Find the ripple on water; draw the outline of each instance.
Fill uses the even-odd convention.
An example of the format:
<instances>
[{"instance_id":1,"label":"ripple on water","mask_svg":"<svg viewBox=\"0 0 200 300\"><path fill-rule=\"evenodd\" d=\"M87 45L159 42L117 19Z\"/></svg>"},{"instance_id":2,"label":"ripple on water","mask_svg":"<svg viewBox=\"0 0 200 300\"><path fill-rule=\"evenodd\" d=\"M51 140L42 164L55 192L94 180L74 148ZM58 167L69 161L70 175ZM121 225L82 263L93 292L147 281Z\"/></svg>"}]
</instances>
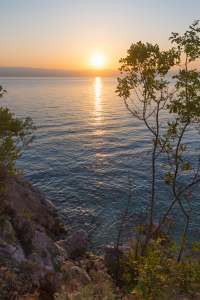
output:
<instances>
[{"instance_id":1,"label":"ripple on water","mask_svg":"<svg viewBox=\"0 0 200 300\"><path fill-rule=\"evenodd\" d=\"M112 242L116 242L118 230L122 214L126 208L129 194L128 175L129 169L132 178L132 198L129 212L126 219L123 237L123 243L132 235L134 226L141 220L145 218L149 203L150 195L151 158L145 154L151 149L151 137L144 125L133 119L126 110L123 102L115 93L117 82L115 78L102 78L98 81L94 78L1 78L1 84L9 92L1 100L1 105L9 107L16 116L23 118L28 115L32 117L37 128L37 138L30 148L19 161L17 165L24 169L24 177L46 193L47 197L57 206L63 220L71 232L81 228L87 231L89 235L89 247L95 247ZM165 187L159 174L156 179L156 197L157 221L173 196L169 189ZM188 144L192 147L192 151L188 153L193 164L197 163L194 146L198 137L191 130L186 137ZM182 231L184 223L183 215L179 212L174 220L172 234L177 237ZM200 224L200 217L198 216L191 222L189 234ZM194 203L198 208L199 199L194 197ZM172 212L177 213L177 204Z\"/></svg>"}]
</instances>

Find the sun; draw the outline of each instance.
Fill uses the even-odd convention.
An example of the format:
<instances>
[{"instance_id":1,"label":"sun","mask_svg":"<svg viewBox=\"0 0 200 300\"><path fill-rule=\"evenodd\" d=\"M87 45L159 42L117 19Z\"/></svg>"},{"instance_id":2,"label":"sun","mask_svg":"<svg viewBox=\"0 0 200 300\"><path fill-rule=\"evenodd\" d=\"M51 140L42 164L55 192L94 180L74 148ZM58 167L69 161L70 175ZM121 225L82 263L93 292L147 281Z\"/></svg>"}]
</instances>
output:
<instances>
[{"instance_id":1,"label":"sun","mask_svg":"<svg viewBox=\"0 0 200 300\"><path fill-rule=\"evenodd\" d=\"M97 67L101 67L104 63L104 57L102 56L103 55L97 54L93 56L91 60L93 65L93 66Z\"/></svg>"}]
</instances>

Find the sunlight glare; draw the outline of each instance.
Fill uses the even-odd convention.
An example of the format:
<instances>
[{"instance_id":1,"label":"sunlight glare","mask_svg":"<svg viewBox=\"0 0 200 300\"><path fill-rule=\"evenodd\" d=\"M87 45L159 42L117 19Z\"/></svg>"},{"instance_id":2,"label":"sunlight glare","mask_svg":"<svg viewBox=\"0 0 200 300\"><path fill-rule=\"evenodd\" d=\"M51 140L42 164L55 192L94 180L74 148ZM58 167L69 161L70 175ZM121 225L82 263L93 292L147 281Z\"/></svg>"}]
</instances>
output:
<instances>
[{"instance_id":1,"label":"sunlight glare","mask_svg":"<svg viewBox=\"0 0 200 300\"><path fill-rule=\"evenodd\" d=\"M97 54L93 56L91 60L93 65L93 66L97 67L101 67L104 63L104 57L101 55Z\"/></svg>"}]
</instances>

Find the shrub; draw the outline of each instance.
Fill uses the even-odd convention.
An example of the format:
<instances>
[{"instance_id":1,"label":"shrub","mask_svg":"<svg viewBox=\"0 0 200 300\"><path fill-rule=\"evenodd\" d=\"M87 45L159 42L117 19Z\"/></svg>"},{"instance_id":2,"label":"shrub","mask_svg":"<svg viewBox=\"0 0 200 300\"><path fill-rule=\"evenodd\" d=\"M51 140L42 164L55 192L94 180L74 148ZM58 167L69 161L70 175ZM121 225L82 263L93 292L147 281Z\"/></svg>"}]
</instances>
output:
<instances>
[{"instance_id":1,"label":"shrub","mask_svg":"<svg viewBox=\"0 0 200 300\"><path fill-rule=\"evenodd\" d=\"M181 262L177 262L178 247L177 243L173 241L162 247L162 239L160 238L154 241L152 245L148 245L144 256L141 256L139 250L137 256L137 260L134 253L128 252L127 259L123 261L124 272L122 278L124 282L123 290L129 295L126 299L170 299L180 299L184 296L184 299L200 299L200 259L198 254L200 253L199 243L195 242L192 243L190 248L186 246L184 239L182 236L183 249Z\"/></svg>"}]
</instances>

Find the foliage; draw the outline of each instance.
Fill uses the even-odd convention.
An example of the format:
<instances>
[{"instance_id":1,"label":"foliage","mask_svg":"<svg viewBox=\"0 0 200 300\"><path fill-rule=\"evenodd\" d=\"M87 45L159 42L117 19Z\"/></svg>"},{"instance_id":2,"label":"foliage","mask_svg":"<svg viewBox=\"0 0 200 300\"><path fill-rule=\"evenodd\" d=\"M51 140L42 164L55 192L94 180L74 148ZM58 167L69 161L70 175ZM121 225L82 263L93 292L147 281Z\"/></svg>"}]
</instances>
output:
<instances>
[{"instance_id":1,"label":"foliage","mask_svg":"<svg viewBox=\"0 0 200 300\"><path fill-rule=\"evenodd\" d=\"M8 266L1 266L0 269L0 298L3 299L7 300L8 299L12 300L17 299L31 300L32 299L39 300L38 296L39 294L35 291L34 295L29 294L29 292L31 288L32 283L31 279L27 276L23 276L23 274L17 274L11 270L9 263Z\"/></svg>"},{"instance_id":2,"label":"foliage","mask_svg":"<svg viewBox=\"0 0 200 300\"><path fill-rule=\"evenodd\" d=\"M83 258L80 262L76 261L75 264L83 269L89 273L92 283L82 287L79 282L75 279L70 277L70 266L74 266L71 262L67 262L62 268L62 272L66 274L66 286L62 286L62 292L54 295L55 300L91 300L95 299L110 300L114 300L121 299L119 291L115 288L110 277L107 273L107 269L102 259L93 255L87 259Z\"/></svg>"},{"instance_id":3,"label":"foliage","mask_svg":"<svg viewBox=\"0 0 200 300\"><path fill-rule=\"evenodd\" d=\"M31 217L33 215L30 210L28 211L24 209L23 209L21 213L22 218L23 217L28 221Z\"/></svg>"},{"instance_id":4,"label":"foliage","mask_svg":"<svg viewBox=\"0 0 200 300\"><path fill-rule=\"evenodd\" d=\"M7 175L21 174L23 171L15 167L16 161L18 158L22 156L22 149L27 149L30 143L32 143L35 138L34 132L36 129L30 117L26 117L24 121L18 118L15 118L13 113L10 112L8 108L0 107L0 163L1 177L5 177ZM0 97L2 97L5 91L0 85Z\"/></svg>"},{"instance_id":5,"label":"foliage","mask_svg":"<svg viewBox=\"0 0 200 300\"><path fill-rule=\"evenodd\" d=\"M9 222L8 222L10 219L10 217L4 213L4 207L0 207L0 237L2 237L8 244L12 244L15 238L15 234L14 230L10 230Z\"/></svg>"},{"instance_id":6,"label":"foliage","mask_svg":"<svg viewBox=\"0 0 200 300\"><path fill-rule=\"evenodd\" d=\"M109 300L115 300L119 299L111 288L105 284L102 286L103 290L103 294L97 294L97 292L96 287L91 284L92 285L87 285L84 287L79 291L74 292L70 294L65 291L64 286L61 293L55 293L54 297L55 299L56 300L92 300L96 299Z\"/></svg>"},{"instance_id":7,"label":"foliage","mask_svg":"<svg viewBox=\"0 0 200 300\"><path fill-rule=\"evenodd\" d=\"M184 139L186 134L191 127L194 131L194 125L198 129L200 122L200 73L196 69L192 70L188 70L188 64L196 60L200 55L200 42L198 22L196 20L182 36L177 33L173 33L169 40L177 45L167 51L161 51L158 45L154 45L140 42L131 45L127 57L120 60L122 64L120 71L126 73L125 78L118 78L118 84L116 92L122 97L127 108L132 115L140 121L143 121L153 137L152 144L152 167L151 190L151 197L149 223L149 230L145 244L142 250L143 256L149 240L156 232L152 232L155 209L155 188L157 183L156 176L161 173L158 162L164 157L162 167L166 173L163 179L166 185L171 186L173 194L173 198L163 215L156 231L160 229L176 202L178 203L186 221L183 235L186 237L189 222L193 209L191 202L191 196L195 193L200 181L199 170L199 157L197 157L197 165L192 165L188 157L188 146ZM178 74L171 77L175 82L173 89L170 87L170 83L167 78L168 71L175 66L179 68ZM162 116L162 111L169 113L168 121L164 124ZM177 260L181 258L182 244ZM184 63L181 62L184 57ZM162 189L158 192L162 193Z\"/></svg>"},{"instance_id":8,"label":"foliage","mask_svg":"<svg viewBox=\"0 0 200 300\"><path fill-rule=\"evenodd\" d=\"M199 254L200 250L199 243L193 241L191 249L187 248L184 242L184 248L183 246L182 258L179 264L177 260L178 247L175 241L171 242L164 246L161 245L162 239L155 240L152 245L148 245L146 249L145 256L138 255L136 260L135 254L128 252L127 259L123 261L124 266L124 270L123 278L126 284L124 286L124 291L133 296L126 299L181 299L180 296L182 296L186 299L200 299L200 267L199 263L200 261Z\"/></svg>"},{"instance_id":9,"label":"foliage","mask_svg":"<svg viewBox=\"0 0 200 300\"><path fill-rule=\"evenodd\" d=\"M0 84L0 98L2 98L4 93L6 93L8 92L4 89L3 88Z\"/></svg>"}]
</instances>

